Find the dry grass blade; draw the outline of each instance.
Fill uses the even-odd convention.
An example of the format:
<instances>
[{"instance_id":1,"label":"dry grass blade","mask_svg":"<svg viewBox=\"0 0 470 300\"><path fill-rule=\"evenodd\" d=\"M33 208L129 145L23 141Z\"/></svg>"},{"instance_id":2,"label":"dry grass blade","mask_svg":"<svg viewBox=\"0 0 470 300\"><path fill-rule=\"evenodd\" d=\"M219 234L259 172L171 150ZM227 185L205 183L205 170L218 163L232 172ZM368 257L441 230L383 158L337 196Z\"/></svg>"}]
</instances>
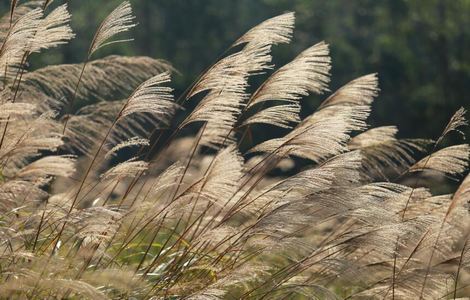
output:
<instances>
[{"instance_id":1,"label":"dry grass blade","mask_svg":"<svg viewBox=\"0 0 470 300\"><path fill-rule=\"evenodd\" d=\"M45 9L54 1L52 0L45 0L43 5L43 9Z\"/></svg>"},{"instance_id":2,"label":"dry grass blade","mask_svg":"<svg viewBox=\"0 0 470 300\"><path fill-rule=\"evenodd\" d=\"M14 23L13 22L13 18L17 4L18 4L18 0L11 0L10 9L10 24Z\"/></svg>"},{"instance_id":3,"label":"dry grass blade","mask_svg":"<svg viewBox=\"0 0 470 300\"><path fill-rule=\"evenodd\" d=\"M102 23L96 33L90 46L88 57L90 57L99 49L107 45L115 43L122 42L121 40L108 41L116 35L120 33L125 32L136 26L134 22L135 17L132 14L132 7L128 1L123 1L114 11L110 13Z\"/></svg>"}]
</instances>

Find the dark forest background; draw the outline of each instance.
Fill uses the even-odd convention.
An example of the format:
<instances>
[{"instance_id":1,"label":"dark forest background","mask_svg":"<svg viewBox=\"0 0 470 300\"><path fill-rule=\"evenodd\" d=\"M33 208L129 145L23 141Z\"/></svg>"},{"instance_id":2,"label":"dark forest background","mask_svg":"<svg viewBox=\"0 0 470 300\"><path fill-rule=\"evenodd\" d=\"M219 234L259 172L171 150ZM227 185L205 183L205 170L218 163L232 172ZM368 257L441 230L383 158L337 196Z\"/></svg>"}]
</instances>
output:
<instances>
[{"instance_id":1,"label":"dark forest background","mask_svg":"<svg viewBox=\"0 0 470 300\"><path fill-rule=\"evenodd\" d=\"M330 44L333 63L331 90L335 89L358 76L374 72L379 72L381 93L375 104L371 122L375 125L399 125L400 137L436 137L451 115L461 106L470 109L470 0L277 0L132 0L139 26L131 32L135 41L106 48L98 54L104 56L111 54L142 55L165 59L171 62L181 74L176 76L173 83L177 94L181 92L235 40L251 27L270 17L289 11L295 11L297 19L293 42L289 45L278 46L274 50L275 64L281 65L287 62L303 49L322 40ZM73 16L72 25L77 36L70 44L37 56L33 60L30 68L34 69L50 63L75 63L83 61L94 32L101 21L121 0L69 0L69 7ZM314 109L324 97L310 97L304 101L306 113ZM2 0L0 8L5 14L8 10L9 1ZM55 5L64 1L56 0Z\"/></svg>"}]
</instances>

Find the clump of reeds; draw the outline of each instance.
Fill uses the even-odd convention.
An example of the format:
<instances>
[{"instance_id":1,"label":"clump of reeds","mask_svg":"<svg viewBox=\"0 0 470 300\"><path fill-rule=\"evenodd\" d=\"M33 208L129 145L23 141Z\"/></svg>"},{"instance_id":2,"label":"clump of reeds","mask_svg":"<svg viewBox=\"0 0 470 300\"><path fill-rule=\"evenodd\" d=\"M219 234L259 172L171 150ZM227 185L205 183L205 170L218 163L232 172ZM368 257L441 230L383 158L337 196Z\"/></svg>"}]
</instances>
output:
<instances>
[{"instance_id":1,"label":"clump of reeds","mask_svg":"<svg viewBox=\"0 0 470 300\"><path fill-rule=\"evenodd\" d=\"M252 299L313 299L366 298L417 299L454 298L464 294L470 266L469 224L470 177L464 178L454 194L433 195L429 188L434 183L428 175L462 179L468 165L470 147L465 144L448 146L446 137L466 124L464 108L458 111L435 140L396 139L396 126L369 128L367 121L373 100L379 92L376 73L353 80L328 96L311 116L299 118L302 97L328 92L330 61L328 45L321 41L302 52L289 63L276 69L271 62L271 47L291 40L294 24L294 13L286 13L263 22L240 37L219 61L202 73L183 95L174 100L170 80L173 69L167 62L146 57L109 57L93 59L98 49L122 40L115 36L135 26L130 4L124 1L99 25L83 64L50 66L36 70L28 70L29 55L66 43L75 36L68 24L71 17L65 4L52 8L49 1L11 2L11 11L0 20L0 59L1 81L0 106L0 269L0 297L9 298ZM287 134L252 145L253 128L274 128L291 129ZM249 87L251 76L266 78L259 87ZM275 175L278 168L289 169L290 176ZM298 157L306 161L304 168L293 167Z\"/></svg>"}]
</instances>

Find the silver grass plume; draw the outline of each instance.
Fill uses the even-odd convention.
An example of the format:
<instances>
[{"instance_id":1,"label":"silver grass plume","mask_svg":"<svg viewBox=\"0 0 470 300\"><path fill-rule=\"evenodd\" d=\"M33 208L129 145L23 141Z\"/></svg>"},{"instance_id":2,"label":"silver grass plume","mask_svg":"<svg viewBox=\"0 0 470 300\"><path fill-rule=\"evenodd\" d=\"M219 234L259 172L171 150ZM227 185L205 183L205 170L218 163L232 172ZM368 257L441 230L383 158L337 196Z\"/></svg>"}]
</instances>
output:
<instances>
[{"instance_id":1,"label":"silver grass plume","mask_svg":"<svg viewBox=\"0 0 470 300\"><path fill-rule=\"evenodd\" d=\"M271 18L265 21L254 27L247 32L232 45L235 46L246 43L262 44L266 44L273 45L281 43L289 43L291 39L295 21L295 17L293 12L289 12L282 15Z\"/></svg>"},{"instance_id":2,"label":"silver grass plume","mask_svg":"<svg viewBox=\"0 0 470 300\"><path fill-rule=\"evenodd\" d=\"M188 124L200 121L206 121L207 123L202 131L201 144L215 148L232 141L233 133L233 129L241 112L242 107L247 98L245 90L248 85L248 77L271 67L269 64L271 60L270 47L265 45L257 45L252 47L247 47L240 51L221 60L202 76L198 82L188 94L187 99L198 93L208 90L210 91L201 101L198 105L182 123L180 129Z\"/></svg>"},{"instance_id":3,"label":"silver grass plume","mask_svg":"<svg viewBox=\"0 0 470 300\"><path fill-rule=\"evenodd\" d=\"M465 171L468 166L470 155L470 146L466 144L461 144L463 145L450 146L442 149L422 159L410 167L410 171L415 172L415 171L432 170L438 171L449 175L453 176L461 174Z\"/></svg>"},{"instance_id":4,"label":"silver grass plume","mask_svg":"<svg viewBox=\"0 0 470 300\"><path fill-rule=\"evenodd\" d=\"M442 139L449 133L453 131L457 131L459 133L463 136L464 136L463 132L460 131L459 128L468 125L468 121L465 118L466 111L462 106L452 117L448 123L446 127L436 143L437 144L439 144Z\"/></svg>"},{"instance_id":5,"label":"silver grass plume","mask_svg":"<svg viewBox=\"0 0 470 300\"><path fill-rule=\"evenodd\" d=\"M377 96L379 91L377 74L370 74L358 78L353 80L342 87L330 96L320 105L320 109L328 106L335 105L370 105L375 97Z\"/></svg>"},{"instance_id":6,"label":"silver grass plume","mask_svg":"<svg viewBox=\"0 0 470 300\"><path fill-rule=\"evenodd\" d=\"M0 49L0 68L4 70L9 68L14 69L7 72L7 77L17 73L13 71L21 65L23 57L28 50L30 45L33 41L42 17L43 13L41 9L34 9L19 18L10 28Z\"/></svg>"},{"instance_id":7,"label":"silver grass plume","mask_svg":"<svg viewBox=\"0 0 470 300\"><path fill-rule=\"evenodd\" d=\"M114 36L120 33L128 31L137 25L134 22L135 17L132 14L132 7L128 1L123 1L117 8L111 12L101 24L96 32L92 42L89 49L88 57L90 57L99 49L105 46L124 41L122 40L111 40Z\"/></svg>"},{"instance_id":8,"label":"silver grass plume","mask_svg":"<svg viewBox=\"0 0 470 300\"><path fill-rule=\"evenodd\" d=\"M0 42L3 42L5 38L8 34L10 27L20 18L24 15L33 10L36 9L42 8L42 2L44 1L38 0L32 0L22 3L18 3L19 1L12 0L10 9L10 13L3 15L0 19Z\"/></svg>"},{"instance_id":9,"label":"silver grass plume","mask_svg":"<svg viewBox=\"0 0 470 300\"><path fill-rule=\"evenodd\" d=\"M349 132L356 130L363 130L366 126L365 119L369 116L370 108L366 106L357 106L355 107L340 107L332 111L322 110L310 116L284 137L266 141L252 148L249 152L268 152L282 157L292 155L313 160L318 163L329 157L345 152L347 148L345 143L350 139Z\"/></svg>"},{"instance_id":10,"label":"silver grass plume","mask_svg":"<svg viewBox=\"0 0 470 300\"><path fill-rule=\"evenodd\" d=\"M377 79L375 74L364 76L352 81L341 88L325 100L320 107L320 110L305 120L291 132L283 138L270 140L259 145L251 149L250 152L281 152L276 154L282 156L290 155L291 154L316 161L322 160L327 153L333 155L338 154L344 151L344 145L350 138L349 134L353 131L363 131L366 127L365 121L369 115L370 105L377 94ZM329 128L328 132L337 134L337 136L331 135L319 130L320 124L325 120L324 129L328 126L333 126L337 129ZM317 138L318 145L309 144ZM325 137L321 138L321 132L325 133ZM308 136L316 131L317 135ZM326 107L334 105L336 107ZM307 148L311 148L310 152ZM339 122L341 120L346 122Z\"/></svg>"},{"instance_id":11,"label":"silver grass plume","mask_svg":"<svg viewBox=\"0 0 470 300\"><path fill-rule=\"evenodd\" d=\"M91 111L89 116L77 116L70 118L70 125L66 134L71 140L77 150L86 153L90 151L80 146L81 143L85 142L91 146L95 144L94 139L86 134L96 137L101 137L100 141L104 139L102 149L105 142L112 147L121 142L137 135L144 135L147 133L144 125L148 120L153 123L167 125L179 106L173 101L172 88L160 85L170 81L170 76L168 72L163 72L149 79L136 88L126 101L122 102L107 103L100 103ZM103 136L103 132L96 131L96 125L107 125L109 132Z\"/></svg>"},{"instance_id":12,"label":"silver grass plume","mask_svg":"<svg viewBox=\"0 0 470 300\"><path fill-rule=\"evenodd\" d=\"M84 246L95 245L104 245L104 242L109 240L118 228L119 226L119 222L122 218L122 213L103 207L90 207L81 211L76 223L72 225L79 227L77 236L83 240Z\"/></svg>"},{"instance_id":13,"label":"silver grass plume","mask_svg":"<svg viewBox=\"0 0 470 300\"><path fill-rule=\"evenodd\" d=\"M352 138L348 144L348 148L352 150L360 149L363 155L363 168L364 172L376 178L388 179L386 172L392 170L397 174L410 167L411 164L415 162L414 155L417 152L424 152L426 145L431 143L425 140L400 140L395 137L398 130L395 126L385 126L370 129Z\"/></svg>"},{"instance_id":14,"label":"silver grass plume","mask_svg":"<svg viewBox=\"0 0 470 300\"><path fill-rule=\"evenodd\" d=\"M243 49L222 59L215 64L206 72L205 72L193 87L186 97L188 99L201 92L209 90L239 93L245 90L247 85L246 80L247 76L260 73L263 70L273 68L269 64L272 58L270 54L270 46L264 45L254 45Z\"/></svg>"},{"instance_id":15,"label":"silver grass plume","mask_svg":"<svg viewBox=\"0 0 470 300\"><path fill-rule=\"evenodd\" d=\"M299 123L300 121L299 112L300 114L301 106L297 103L288 103L269 107L264 109L252 116L245 120L241 126L244 126L254 124L267 124L283 128L292 128L292 124Z\"/></svg>"},{"instance_id":16,"label":"silver grass plume","mask_svg":"<svg viewBox=\"0 0 470 300\"><path fill-rule=\"evenodd\" d=\"M124 100L122 101L102 102L92 105L86 106L70 118L68 127L65 135L68 141L63 147L72 153L90 155L96 145L96 141L104 138L105 133L101 128L105 127L109 128L114 121L116 116L125 104ZM158 118L144 113L142 114L135 114L130 117L122 118L118 123L114 125L115 129L110 133L105 146L105 150L137 136L146 136L150 134L149 129L144 125L149 123L154 124L158 129L160 125Z\"/></svg>"},{"instance_id":17,"label":"silver grass plume","mask_svg":"<svg viewBox=\"0 0 470 300\"><path fill-rule=\"evenodd\" d=\"M195 185L193 189L196 193L209 200L209 201L217 203L222 199L228 199L236 192L237 184L243 175L242 170L243 159L238 152L233 146L229 146L218 153L200 184Z\"/></svg>"},{"instance_id":18,"label":"silver grass plume","mask_svg":"<svg viewBox=\"0 0 470 300\"><path fill-rule=\"evenodd\" d=\"M310 92L321 93L326 90L329 79L330 62L328 44L321 42L304 51L296 57L293 61L278 69L256 90L248 101L247 109L259 103L270 101L279 101L288 102L287 105L283 105L271 106L256 113L243 123L244 125L256 123L270 124L281 127L288 128L289 123L296 123L299 119L298 114L301 108L296 106L297 102L304 96L307 96Z\"/></svg>"},{"instance_id":19,"label":"silver grass plume","mask_svg":"<svg viewBox=\"0 0 470 300\"><path fill-rule=\"evenodd\" d=\"M112 148L106 153L105 158L109 158L113 156L117 155L117 152L125 148L137 146L149 146L150 144L148 139L136 137L133 137L120 143L116 145Z\"/></svg>"},{"instance_id":20,"label":"silver grass plume","mask_svg":"<svg viewBox=\"0 0 470 300\"><path fill-rule=\"evenodd\" d=\"M131 178L135 176L140 172L146 171L148 167L148 163L143 161L137 160L136 158L132 158L115 166L111 168L101 175L101 179L106 180L115 179L119 179L129 177Z\"/></svg>"},{"instance_id":21,"label":"silver grass plume","mask_svg":"<svg viewBox=\"0 0 470 300\"><path fill-rule=\"evenodd\" d=\"M17 176L21 178L30 177L38 177L57 176L68 177L75 173L75 160L73 157L65 156L48 156L39 159L36 161L27 165L18 172Z\"/></svg>"},{"instance_id":22,"label":"silver grass plume","mask_svg":"<svg viewBox=\"0 0 470 300\"><path fill-rule=\"evenodd\" d=\"M467 175L466 177L460 185L459 187L453 196L454 199L458 199L457 202L461 201L465 199L470 196L470 175ZM455 206L455 205L456 204L452 205Z\"/></svg>"},{"instance_id":23,"label":"silver grass plume","mask_svg":"<svg viewBox=\"0 0 470 300\"><path fill-rule=\"evenodd\" d=\"M183 173L184 169L179 163L175 163L170 166L163 171L158 176L154 181L150 189L149 194L154 197L159 195L172 188L177 179L181 177ZM151 198L153 197L148 197Z\"/></svg>"},{"instance_id":24,"label":"silver grass plume","mask_svg":"<svg viewBox=\"0 0 470 300\"><path fill-rule=\"evenodd\" d=\"M168 124L174 113L178 107L174 101L172 93L173 89L169 87L162 86L163 83L170 82L170 75L168 72L164 72L149 79L140 85L128 99L119 117L123 118L131 114L146 112L159 117L160 121L165 124Z\"/></svg>"},{"instance_id":25,"label":"silver grass plume","mask_svg":"<svg viewBox=\"0 0 470 300\"><path fill-rule=\"evenodd\" d=\"M380 144L384 142L396 140L395 136L398 130L395 126L384 126L380 127L372 128L352 138L348 145L352 149L356 149L361 148L368 147Z\"/></svg>"},{"instance_id":26,"label":"silver grass plume","mask_svg":"<svg viewBox=\"0 0 470 300\"><path fill-rule=\"evenodd\" d=\"M168 87L162 86L171 67L148 58L108 58L89 62L76 97L92 101L71 118L64 138L61 133L60 115L52 112L73 95L82 65L66 65L45 68L25 75L14 104L12 90L7 86L0 94L0 124L12 122L0 151L0 236L0 266L5 274L0 282L0 295L37 298L78 298L103 299L107 297L222 299L227 297L249 299L326 298L440 298L452 294L458 297L470 265L468 224L469 176L464 180L454 194L433 195L430 189L409 187L394 183L404 174L418 178L412 171L432 169L453 176L464 172L468 161L469 147L465 145L453 146L434 152L409 168L428 141L396 139L396 127L381 127L364 132L371 102L378 92L376 75L370 75L354 80L330 96L314 114L299 121L300 97L316 90L288 75L285 80L295 87L290 95L283 78L269 87L274 103L257 114L259 123L288 127L300 121L299 125L284 137L264 142L254 148L264 153L254 159L255 165L246 162L233 142L235 125L255 123L241 114L250 102L246 91L249 77L271 68L270 46L291 40L294 14L289 13L264 22L248 32L234 44L240 51L223 59L201 76L189 97L203 91L208 93L177 129L194 122L204 122L199 137L176 139L152 164L135 158L113 165L115 153L127 147L148 146L148 130L166 128L177 109ZM83 179L82 197L78 197L76 181L84 176L71 155L52 155L56 153L78 153L85 162L91 152L97 163L88 180ZM6 31L29 12L47 5L51 1L31 1L27 8L17 7L12 15L0 21L0 30ZM118 16L102 46L113 37L112 31L128 30L133 22L131 15ZM453 117L437 142L466 123L462 108ZM289 168L270 173L270 158L276 162L289 161ZM184 166L178 162L193 144L194 160ZM221 148L214 157L198 150L199 144ZM302 171L289 156L298 156L309 159ZM35 34L31 33L18 52L23 58ZM140 85L127 100L107 99L111 96L123 99ZM293 69L302 70L306 65L292 63ZM46 19L41 16L34 22L38 25ZM391 168L399 177L388 176ZM1 32L0 40L9 35ZM305 76L316 73L312 68Z\"/></svg>"},{"instance_id":27,"label":"silver grass plume","mask_svg":"<svg viewBox=\"0 0 470 300\"><path fill-rule=\"evenodd\" d=\"M44 179L39 179L37 178L32 181L28 177L27 180L14 179L3 182L0 186L0 210L7 220L15 215L8 216L13 212L18 211L18 206L25 197L28 197L37 201L41 201L48 198L49 194L42 188L49 183L48 178Z\"/></svg>"},{"instance_id":28,"label":"silver grass plume","mask_svg":"<svg viewBox=\"0 0 470 300\"><path fill-rule=\"evenodd\" d=\"M231 140L230 136L226 137L232 129L237 120L237 117L240 113L242 104L247 97L242 93L236 93L224 92L220 93L216 92L211 92L205 96L197 106L191 113L182 123L179 127L183 127L191 123L203 121L208 122L204 130L202 143L208 145L212 145L215 147Z\"/></svg>"},{"instance_id":29,"label":"silver grass plume","mask_svg":"<svg viewBox=\"0 0 470 300\"><path fill-rule=\"evenodd\" d=\"M452 197L452 199L445 214L445 218L446 220L453 211L455 209L459 206L465 206L465 204L468 204L468 200L470 195L470 175L467 175L466 177L460 185L457 190Z\"/></svg>"},{"instance_id":30,"label":"silver grass plume","mask_svg":"<svg viewBox=\"0 0 470 300\"><path fill-rule=\"evenodd\" d=\"M11 281L4 284L0 285L0 294L8 294L20 291L24 289L33 290L36 284L40 286L40 288L36 288L37 292L41 294L52 292L56 294L59 297L64 297L71 294L75 296L79 295L88 299L96 300L103 299L107 299L106 295L102 292L86 282L79 280L75 280L46 277L37 272L28 272L27 274L13 283Z\"/></svg>"},{"instance_id":31,"label":"silver grass plume","mask_svg":"<svg viewBox=\"0 0 470 300\"><path fill-rule=\"evenodd\" d=\"M33 158L39 156L42 151L54 151L63 144L62 135L58 133L58 125L52 120L53 114L46 113L30 119L14 121L15 126L15 130L9 130L5 135L5 139L0 152L0 162L2 160L3 174L13 174L28 163Z\"/></svg>"},{"instance_id":32,"label":"silver grass plume","mask_svg":"<svg viewBox=\"0 0 470 300\"><path fill-rule=\"evenodd\" d=\"M119 292L126 293L130 293L135 290L144 288L144 284L133 275L135 275L133 271L127 271L117 268L110 268L108 269L96 270L92 273L85 273L83 276L83 281L87 282L94 286L109 286L115 289Z\"/></svg>"},{"instance_id":33,"label":"silver grass plume","mask_svg":"<svg viewBox=\"0 0 470 300\"><path fill-rule=\"evenodd\" d=\"M35 112L37 108L36 105L28 103L19 103L5 102L7 103L0 104L0 123L6 122L8 118L10 122L11 121L15 121L17 117L18 118L30 116L32 116Z\"/></svg>"},{"instance_id":34,"label":"silver grass plume","mask_svg":"<svg viewBox=\"0 0 470 300\"><path fill-rule=\"evenodd\" d=\"M272 209L283 205L290 202L302 201L308 196L312 197L317 193L325 191L329 189L334 185L349 185L354 181L359 179L359 170L361 166L362 157L359 151L352 151L342 155L338 155L318 166L307 169L287 178L274 183L264 188L249 198L253 205L247 206L246 210L250 211L268 206ZM346 180L342 180L344 175Z\"/></svg>"},{"instance_id":35,"label":"silver grass plume","mask_svg":"<svg viewBox=\"0 0 470 300\"><path fill-rule=\"evenodd\" d=\"M30 46L28 50L30 53L38 52L43 49L47 49L55 47L62 44L66 44L70 40L75 37L75 35L69 25L71 16L67 9L67 4L63 4L55 9L39 22L38 27Z\"/></svg>"},{"instance_id":36,"label":"silver grass plume","mask_svg":"<svg viewBox=\"0 0 470 300\"><path fill-rule=\"evenodd\" d=\"M173 71L174 69L167 62L147 57L135 57L131 58L116 56L109 56L104 58L91 61L87 63L87 67L81 79L82 84L78 88L75 97L83 101L88 101L96 99L97 101L110 100L109 95L114 95L114 97L125 97L144 81L150 77L166 71ZM20 87L21 93L25 97L37 99L37 102L44 102L48 105L43 109L62 109L73 96L75 92L75 86L80 74L83 64L66 64L60 65L48 66L22 75L25 84Z\"/></svg>"},{"instance_id":37,"label":"silver grass plume","mask_svg":"<svg viewBox=\"0 0 470 300\"><path fill-rule=\"evenodd\" d=\"M331 69L328 45L322 41L299 54L294 60L275 71L260 87L251 97L249 101L249 107L261 102L272 100L291 102L297 102L301 98L311 93L316 93L320 94L327 90L327 85L329 81L329 70Z\"/></svg>"}]
</instances>

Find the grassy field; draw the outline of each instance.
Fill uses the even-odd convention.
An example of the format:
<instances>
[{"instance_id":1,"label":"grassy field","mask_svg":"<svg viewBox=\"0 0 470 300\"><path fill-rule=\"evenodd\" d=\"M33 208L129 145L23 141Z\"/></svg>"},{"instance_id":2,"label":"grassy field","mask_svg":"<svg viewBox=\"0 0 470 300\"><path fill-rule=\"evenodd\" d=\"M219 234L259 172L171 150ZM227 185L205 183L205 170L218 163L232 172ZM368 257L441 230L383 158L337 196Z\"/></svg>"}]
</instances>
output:
<instances>
[{"instance_id":1,"label":"grassy field","mask_svg":"<svg viewBox=\"0 0 470 300\"><path fill-rule=\"evenodd\" d=\"M306 49L284 66L273 66L271 48L291 42L295 13L286 13L267 20L242 35L180 95L172 95L171 78L176 71L169 62L148 57L97 56L101 48L113 43L129 42L136 23L129 1L123 2L103 20L91 41L85 61L80 64L54 65L29 70L29 56L67 43L76 36L69 25L71 16L66 4L53 6L50 1L11 1L11 10L0 21L0 65L1 75L0 110L0 298L27 299L426 299L453 299L469 295L470 243L470 176L466 176L470 153L469 144L449 145L449 141L463 140L460 129L467 124L464 107L457 111L442 128L442 135L429 139L398 139L396 126L370 127L367 122L373 101L379 95L378 74L368 74L352 80L336 91L329 91L331 61L328 44L320 41ZM302 99L309 94L321 95L325 99L312 115L301 119ZM257 143L255 133L278 127L286 134ZM456 189L447 194L438 194L447 180L455 181Z\"/></svg>"}]
</instances>

